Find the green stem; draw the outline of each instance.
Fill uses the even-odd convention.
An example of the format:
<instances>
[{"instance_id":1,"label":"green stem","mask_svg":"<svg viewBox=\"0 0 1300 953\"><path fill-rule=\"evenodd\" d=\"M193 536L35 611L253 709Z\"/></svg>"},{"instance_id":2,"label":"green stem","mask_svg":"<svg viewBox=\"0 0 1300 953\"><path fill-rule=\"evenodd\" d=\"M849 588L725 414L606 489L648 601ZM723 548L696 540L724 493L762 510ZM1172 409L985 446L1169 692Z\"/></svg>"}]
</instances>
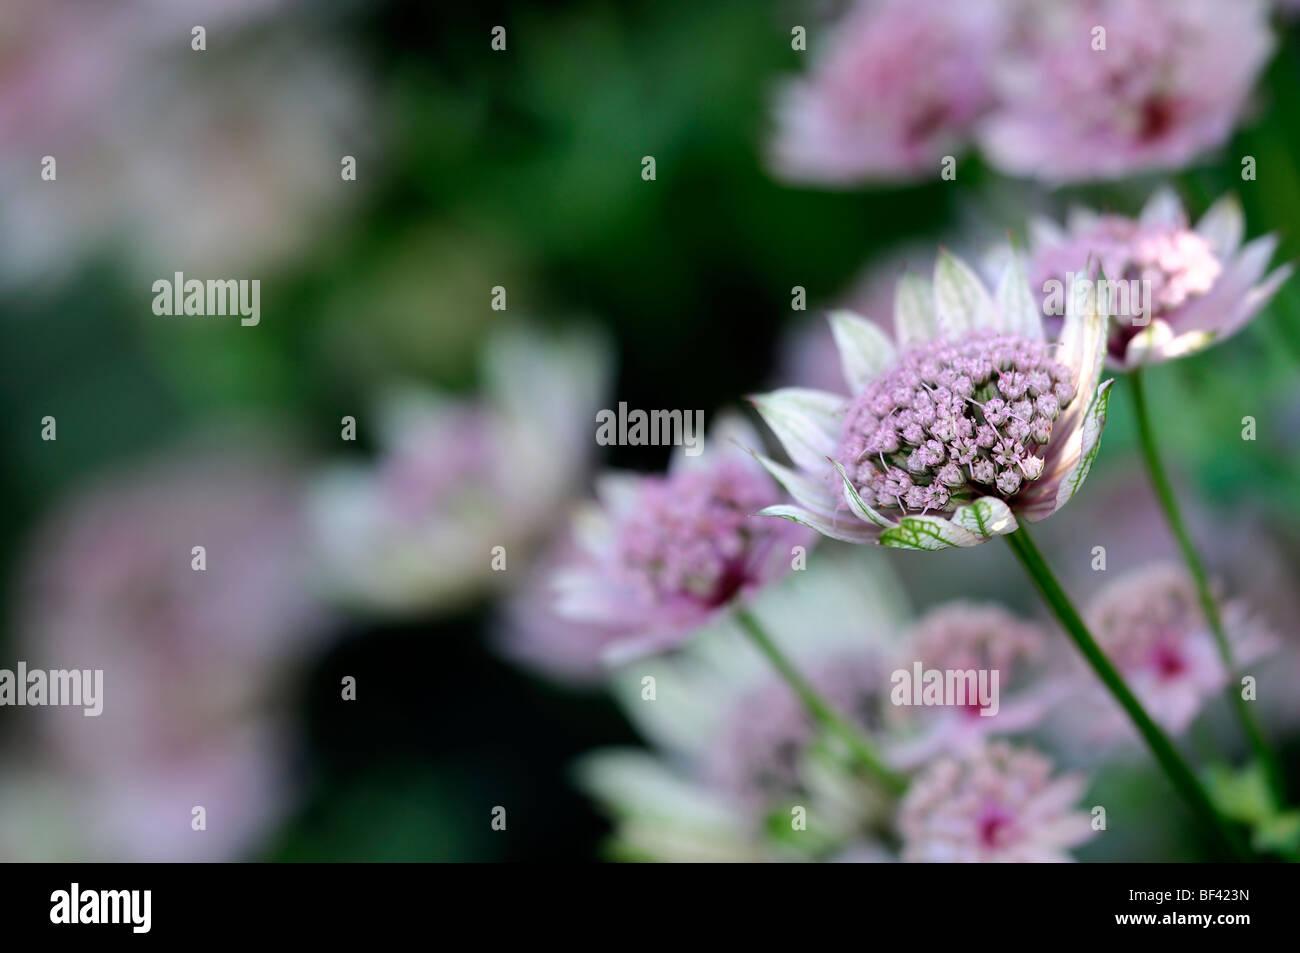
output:
<instances>
[{"instance_id":1,"label":"green stem","mask_svg":"<svg viewBox=\"0 0 1300 953\"><path fill-rule=\"evenodd\" d=\"M1204 565L1187 529L1170 483L1161 463L1149 418L1141 370L1135 370L1129 375L1140 444L1148 475L1196 587L1203 612L1212 632L1221 659L1229 678L1228 692L1235 702L1235 707L1245 731L1265 772L1271 789L1279 805L1285 803L1285 791L1279 764L1249 703L1241 696L1236 665L1217 601L1211 589Z\"/></svg>"},{"instance_id":2,"label":"green stem","mask_svg":"<svg viewBox=\"0 0 1300 953\"><path fill-rule=\"evenodd\" d=\"M1040 594L1099 678L1129 716L1174 787L1196 814L1233 854L1243 858L1247 856L1238 838L1214 806L1188 765L1166 736L1150 717L1095 641L1023 526L1005 537Z\"/></svg>"},{"instance_id":3,"label":"green stem","mask_svg":"<svg viewBox=\"0 0 1300 953\"><path fill-rule=\"evenodd\" d=\"M907 779L889 768L880 758L866 739L817 692L798 671L777 646L754 616L748 609L738 608L734 610L735 618L751 640L796 694L815 721L844 742L858 762L893 794L901 794L907 787Z\"/></svg>"}]
</instances>

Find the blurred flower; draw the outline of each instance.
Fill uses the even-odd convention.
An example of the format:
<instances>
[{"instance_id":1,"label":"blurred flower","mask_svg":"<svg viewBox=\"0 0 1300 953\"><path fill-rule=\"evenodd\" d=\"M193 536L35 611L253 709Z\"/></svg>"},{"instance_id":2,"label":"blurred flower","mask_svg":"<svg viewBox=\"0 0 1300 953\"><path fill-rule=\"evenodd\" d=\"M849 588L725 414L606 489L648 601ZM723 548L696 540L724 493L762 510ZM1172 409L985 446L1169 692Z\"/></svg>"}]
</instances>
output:
<instances>
[{"instance_id":1,"label":"blurred flower","mask_svg":"<svg viewBox=\"0 0 1300 953\"><path fill-rule=\"evenodd\" d=\"M873 833L886 819L888 796L849 771L833 739L823 736L793 692L734 625L722 619L673 656L642 659L624 669L615 682L616 697L658 753L601 750L586 757L578 767L581 784L617 818L616 845L621 856L662 860L719 860L834 859L872 847L876 857L882 853ZM888 702L889 633L904 616L896 582L881 562L819 556L809 568L764 591L753 608L767 630L811 683L865 732L881 731ZM798 806L806 810L806 830L793 824Z\"/></svg>"},{"instance_id":2,"label":"blurred flower","mask_svg":"<svg viewBox=\"0 0 1300 953\"><path fill-rule=\"evenodd\" d=\"M322 637L327 619L308 594L303 576L298 482L283 455L271 450L221 443L108 480L68 503L37 535L18 595L19 655L33 668L103 670L103 712L86 718L80 708L48 708L29 713L39 724L42 761L74 810L59 836L75 839L83 859L144 860L228 859L246 856L286 810L292 791L286 773L286 735L278 716L291 667ZM207 831L190 828L195 805L206 809ZM202 565L192 551L204 546Z\"/></svg>"},{"instance_id":3,"label":"blurred flower","mask_svg":"<svg viewBox=\"0 0 1300 953\"><path fill-rule=\"evenodd\" d=\"M621 630L622 636L609 649L616 656L659 650L679 644L716 616L749 597L791 567L794 546L809 546L812 536L803 529L754 518L760 509L781 499L780 487L741 449L757 437L738 417L720 421L698 456L676 455L667 475L607 474L597 482L599 502L577 515L574 531L583 552L555 572L556 614L576 622Z\"/></svg>"},{"instance_id":4,"label":"blurred flower","mask_svg":"<svg viewBox=\"0 0 1300 953\"><path fill-rule=\"evenodd\" d=\"M998 106L982 123L978 138L991 161L1005 172L1057 182L1119 178L1146 171L1181 168L1227 140L1239 120L1255 80L1273 49L1266 2L1245 0L1226 5L1210 0L1029 0L1016 18L1018 33L998 71Z\"/></svg>"},{"instance_id":5,"label":"blurred flower","mask_svg":"<svg viewBox=\"0 0 1300 953\"><path fill-rule=\"evenodd\" d=\"M930 765L913 783L900 807L898 827L903 839L903 860L914 862L1067 862L1073 859L1066 851L1092 837L1089 815L1072 809L1086 789L1084 780L1072 775L1051 779L1052 765L1044 756L996 741L960 759L944 758Z\"/></svg>"},{"instance_id":6,"label":"blurred flower","mask_svg":"<svg viewBox=\"0 0 1300 953\"><path fill-rule=\"evenodd\" d=\"M985 713L977 698L960 707L895 707L896 718L913 729L913 736L890 747L891 759L905 767L921 764L941 751L961 753L979 745L987 735L1016 733L1032 727L1060 695L1059 687L1049 682L1034 687L1029 671L1045 654L1045 633L1040 626L1021 619L997 605L957 601L944 603L928 611L908 630L898 664L906 669L918 662L924 670L998 672L996 713Z\"/></svg>"},{"instance_id":7,"label":"blurred flower","mask_svg":"<svg viewBox=\"0 0 1300 953\"><path fill-rule=\"evenodd\" d=\"M1194 583L1185 570L1172 564L1153 564L1119 577L1097 594L1086 612L1094 637L1154 720L1174 735L1183 733L1208 701L1227 687L1231 675L1224 670L1211 630L1205 620ZM1223 621L1239 664L1249 664L1267 653L1276 643L1268 629L1241 601L1228 601L1221 606ZM1121 711L1090 680L1080 689L1099 711L1076 721L1073 727L1095 741L1136 737Z\"/></svg>"},{"instance_id":8,"label":"blurred flower","mask_svg":"<svg viewBox=\"0 0 1300 953\"><path fill-rule=\"evenodd\" d=\"M912 275L899 281L895 310L896 347L875 325L844 311L830 315L852 400L820 391L789 387L754 399L756 405L801 473L760 457L799 504L770 506L763 513L796 521L843 541L930 550L974 545L1017 528L1017 518L1040 521L1064 505L1082 484L1098 448L1111 382L1099 383L1106 333L1103 315L1071 306L1058 344L1045 342L1041 315L1018 259L1006 267L995 300L970 268L945 251L936 264L933 288Z\"/></svg>"},{"instance_id":9,"label":"blurred flower","mask_svg":"<svg viewBox=\"0 0 1300 953\"><path fill-rule=\"evenodd\" d=\"M991 104L990 75L1002 32L1004 6L994 0L970 0L959 5L936 0L861 0L831 32L832 37L808 77L788 82L779 92L776 113L778 130L772 145L772 164L781 177L796 181L846 184L866 180L937 177L941 158L964 150L975 120Z\"/></svg>"},{"instance_id":10,"label":"blurred flower","mask_svg":"<svg viewBox=\"0 0 1300 953\"><path fill-rule=\"evenodd\" d=\"M1244 224L1239 204L1231 195L1218 200L1192 230L1176 194L1164 188L1151 197L1138 220L1077 210L1072 214L1067 232L1041 219L1035 225L1035 246L1031 269L1035 289L1050 281L1065 282L1068 275L1077 274L1093 281L1102 273L1108 281L1150 282L1150 311L1138 321L1139 301L1132 301L1127 314L1112 314L1108 359L1115 367L1130 368L1185 356L1215 344L1237 332L1268 303L1292 270L1288 264L1264 276L1277 243L1274 235L1263 236L1242 247Z\"/></svg>"},{"instance_id":11,"label":"blurred flower","mask_svg":"<svg viewBox=\"0 0 1300 953\"><path fill-rule=\"evenodd\" d=\"M104 148L131 153L132 161L116 180L97 184L128 200L119 224L137 239L131 253L135 271L151 279L174 269L196 275L262 273L293 261L313 243L319 241L364 192L374 170L376 132L354 64L321 41L275 39L263 45L250 44L237 59L208 73L180 67L128 98ZM345 154L356 157L362 171L355 182L342 182L340 160ZM209 110L195 106L211 100Z\"/></svg>"},{"instance_id":12,"label":"blurred flower","mask_svg":"<svg viewBox=\"0 0 1300 953\"><path fill-rule=\"evenodd\" d=\"M1068 522L1048 522L1035 537L1041 549L1057 558L1064 590L1078 594L1082 609L1101 597L1115 573L1140 573L1153 564L1181 565L1182 555L1168 529L1164 515L1139 462L1117 454L1105 469L1089 477L1089 492L1078 503ZM1291 618L1300 612L1300 597L1294 584L1295 561L1282 542L1286 537L1286 526L1255 497L1232 506L1231 519L1225 519L1221 500L1211 507L1175 473L1175 490L1186 505L1185 516L1192 538L1215 541L1206 552L1209 570L1220 591L1232 593L1233 619L1242 618L1244 606L1268 621ZM1300 696L1289 687L1300 680L1300 641L1285 627L1271 627L1279 650L1267 656L1268 665L1253 665L1246 670L1257 677L1259 714L1270 729L1284 735L1300 723ZM1106 752L1096 742L1115 738L1110 721L1120 713L1107 713L1111 703L1093 691L1078 695L1078 688L1092 688L1086 675L1075 684L1070 703L1057 706L1052 715L1054 743L1084 763ZM1049 652L1059 648L1061 656L1051 661L1053 668L1078 665L1073 655L1065 652L1064 640L1051 640ZM1214 714L1231 721L1231 713L1222 709ZM1092 732L1089 727L1100 720L1102 732ZM1233 728L1224 737L1237 737Z\"/></svg>"},{"instance_id":13,"label":"blurred flower","mask_svg":"<svg viewBox=\"0 0 1300 953\"><path fill-rule=\"evenodd\" d=\"M482 398L463 400L412 388L390 395L376 417L382 456L374 466L339 465L319 475L308 502L323 586L337 599L374 611L401 613L444 607L476 599L508 574L493 570L493 547L503 547L504 569L520 568L556 523L563 505L584 477L594 440L595 418L609 363L604 343L581 331L551 336L517 326L495 334L485 350Z\"/></svg>"},{"instance_id":14,"label":"blurred flower","mask_svg":"<svg viewBox=\"0 0 1300 953\"><path fill-rule=\"evenodd\" d=\"M203 275L265 270L286 260L318 236L333 214L358 195L357 182L341 188L339 158L347 153L368 158L374 132L359 133L367 118L357 72L324 42L274 30L279 0L242 0L232 3L137 0L108 4L77 0L56 4L17 0L0 15L0 47L6 62L0 96L0 280L52 279L99 249L124 255L132 273L152 279L178 270ZM190 29L198 23L208 29L206 52L192 51ZM41 159L48 154L57 161L58 179L43 182Z\"/></svg>"},{"instance_id":15,"label":"blurred flower","mask_svg":"<svg viewBox=\"0 0 1300 953\"><path fill-rule=\"evenodd\" d=\"M603 803L616 822L616 833L607 848L612 860L683 862L760 862L768 858L759 827L749 825L735 813L725 797L677 773L669 763L635 749L612 749L594 752L580 761L576 768L578 782L589 795Z\"/></svg>"}]
</instances>

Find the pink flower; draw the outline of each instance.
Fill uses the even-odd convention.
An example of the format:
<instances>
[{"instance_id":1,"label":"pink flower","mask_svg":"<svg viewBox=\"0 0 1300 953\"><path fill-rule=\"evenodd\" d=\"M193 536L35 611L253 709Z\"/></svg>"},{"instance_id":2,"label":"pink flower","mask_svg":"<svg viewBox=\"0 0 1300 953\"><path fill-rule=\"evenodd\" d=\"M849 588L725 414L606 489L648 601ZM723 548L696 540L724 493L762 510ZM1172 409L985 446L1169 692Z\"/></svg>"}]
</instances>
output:
<instances>
[{"instance_id":1,"label":"pink flower","mask_svg":"<svg viewBox=\"0 0 1300 953\"><path fill-rule=\"evenodd\" d=\"M997 673L996 700L989 707L993 714L985 714L977 700L962 707L895 707L895 721L913 729L913 737L891 747L892 758L903 767L916 766L943 750L958 753L979 745L987 735L1016 733L1032 727L1046 711L1056 690L1047 683L1034 688L1029 671L1045 656L1045 634L1041 627L1021 619L997 605L956 601L939 605L922 616L908 631L897 665L910 672L916 662L925 670Z\"/></svg>"},{"instance_id":2,"label":"pink flower","mask_svg":"<svg viewBox=\"0 0 1300 953\"><path fill-rule=\"evenodd\" d=\"M83 859L148 860L230 859L248 855L286 811L292 796L284 765L288 737L278 713L292 669L326 632L326 618L308 592L303 567L299 485L293 471L272 452L222 443L110 479L70 501L38 532L17 602L21 656L31 668L103 670L102 714L88 718L75 706L35 710L46 770L66 787L72 811L63 834L80 842ZM191 829L193 807L206 809L207 831Z\"/></svg>"},{"instance_id":3,"label":"pink flower","mask_svg":"<svg viewBox=\"0 0 1300 953\"><path fill-rule=\"evenodd\" d=\"M1227 140L1240 117L1252 86L1274 47L1263 0L1242 0L1228 4L1210 0L1032 0L1018 19L1020 32L999 72L999 105L982 124L978 137L988 158L1004 171L1054 182L1120 178L1144 171L1181 168Z\"/></svg>"},{"instance_id":4,"label":"pink flower","mask_svg":"<svg viewBox=\"0 0 1300 953\"><path fill-rule=\"evenodd\" d=\"M306 37L300 17L287 17L285 0L124 0L120 2L8 0L0 17L0 45L5 61L0 110L0 281L52 280L93 253L113 253L137 280L183 271L192 276L259 273L294 260L363 193L340 187L338 158L328 167L319 162L322 155L372 157L376 135L365 127L369 112L360 70L320 36ZM207 28L207 53L191 50L191 29L198 24ZM56 159L57 184L38 180L47 153Z\"/></svg>"},{"instance_id":5,"label":"pink flower","mask_svg":"<svg viewBox=\"0 0 1300 953\"><path fill-rule=\"evenodd\" d=\"M752 595L790 567L793 547L811 542L806 531L755 518L760 510L780 500L780 487L726 437L729 433L753 441L752 431L733 420L716 429L699 457L675 457L673 469L665 476L608 475L598 482L599 504L580 514L575 526L583 553L556 572L557 613L570 620L620 629L624 635L613 648L616 655L662 649L679 643L720 613Z\"/></svg>"},{"instance_id":6,"label":"pink flower","mask_svg":"<svg viewBox=\"0 0 1300 953\"><path fill-rule=\"evenodd\" d=\"M915 778L900 807L897 825L903 841L903 860L911 862L1071 862L1068 849L1087 841L1092 833L1088 815L1072 809L1085 790L1085 781L1073 775L1051 779L1051 762L1035 752L1015 749L1004 743L992 743L960 759L942 758Z\"/></svg>"},{"instance_id":7,"label":"pink flower","mask_svg":"<svg viewBox=\"0 0 1300 953\"><path fill-rule=\"evenodd\" d=\"M990 66L998 44L1003 7L992 0L971 0L958 4L935 0L861 0L835 28L807 77L787 83L779 92L776 113L778 130L772 145L772 164L781 177L797 181L846 184L864 180L937 177L942 156L962 152L975 120L990 104Z\"/></svg>"},{"instance_id":8,"label":"pink flower","mask_svg":"<svg viewBox=\"0 0 1300 953\"><path fill-rule=\"evenodd\" d=\"M1152 196L1138 220L1075 210L1065 231L1042 219L1034 224L1033 286L1043 288L1050 280L1064 284L1070 275L1130 283L1124 295L1112 295L1106 306L1112 316L1107 355L1110 365L1126 369L1186 356L1224 340L1243 328L1270 300L1292 271L1287 264L1264 276L1276 245L1276 236L1266 235L1242 246L1244 223L1238 202L1227 195L1214 204L1192 230L1174 192L1164 188Z\"/></svg>"},{"instance_id":9,"label":"pink flower","mask_svg":"<svg viewBox=\"0 0 1300 953\"><path fill-rule=\"evenodd\" d=\"M509 572L523 565L550 536L583 478L594 446L594 420L609 359L602 340L581 330L552 335L520 326L503 329L492 337L484 353L482 394L469 400L411 386L391 392L376 413L359 419L371 422L381 450L374 464L342 463L322 471L308 496L315 555L321 575L334 597L372 612L401 615L466 603L511 580ZM504 563L494 562L494 547Z\"/></svg>"},{"instance_id":10,"label":"pink flower","mask_svg":"<svg viewBox=\"0 0 1300 953\"><path fill-rule=\"evenodd\" d=\"M1173 734L1182 734L1209 700L1224 691L1229 681L1212 634L1201 610L1196 588L1186 570L1171 564L1154 564L1114 580L1095 597L1086 615L1095 638L1152 718ZM1249 664L1267 653L1275 644L1270 632L1240 602L1229 601L1220 608L1238 663ZM1106 713L1087 719L1089 735L1100 739L1131 737L1131 729L1117 708L1089 682L1085 697Z\"/></svg>"},{"instance_id":11,"label":"pink flower","mask_svg":"<svg viewBox=\"0 0 1300 953\"><path fill-rule=\"evenodd\" d=\"M1018 518L1041 521L1067 503L1086 477L1098 448L1111 382L1099 382L1105 343L1105 320L1095 309L1070 308L1058 344L1046 342L1042 318L1018 259L1010 260L994 297L970 268L946 252L937 260L933 287L910 275L899 282L895 308L895 343L875 325L849 312L830 315L851 397L792 387L755 398L755 404L799 470L759 458L790 492L797 504L769 506L764 514L796 521L839 540L927 550L972 546L1016 529Z\"/></svg>"}]
</instances>

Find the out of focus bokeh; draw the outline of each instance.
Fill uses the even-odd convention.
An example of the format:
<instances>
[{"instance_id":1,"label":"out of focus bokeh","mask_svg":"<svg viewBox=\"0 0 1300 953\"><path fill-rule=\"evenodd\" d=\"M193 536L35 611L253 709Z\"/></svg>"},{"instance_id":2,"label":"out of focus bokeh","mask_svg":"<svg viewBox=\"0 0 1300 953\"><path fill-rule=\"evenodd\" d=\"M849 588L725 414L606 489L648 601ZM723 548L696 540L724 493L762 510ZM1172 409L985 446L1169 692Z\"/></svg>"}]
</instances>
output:
<instances>
[{"instance_id":1,"label":"out of focus bokeh","mask_svg":"<svg viewBox=\"0 0 1300 953\"><path fill-rule=\"evenodd\" d=\"M566 550L569 520L606 468L661 472L679 448L599 444L596 411L620 405L748 415L744 396L779 385L839 386L824 310L848 305L889 327L894 283L908 268L926 274L940 245L977 261L1031 243L1030 219L1062 220L1077 206L1135 217L1158 186L1171 185L1195 221L1225 192L1239 198L1248 239L1276 232L1275 264L1300 256L1300 21L1277 3L1244 27L1228 2L1207 26L1235 50L1192 49L1177 67L1231 102L1160 101L1141 146L1103 142L1108 161L1092 169L1030 148L1050 139L1073 158L1094 145L1050 124L1051 103L1029 102L1026 90L1079 82L1059 94L1093 104L1103 83L1079 80L1066 56L1034 87L1043 47L1009 0L974 16L949 3L944 36L922 31L930 3L834 77L818 74L870 4L675 0L431 3L414 0L8 0L0 17L0 492L0 667L104 669L104 714L45 707L0 707L0 859L487 861L761 857L727 834L728 809L628 765L601 773L591 752L672 749L635 708L638 671L612 674L601 659L602 634L550 617L546 574ZM1300 288L1292 279L1245 329L1217 347L1146 374L1163 451L1216 580L1269 634L1258 705L1294 788L1300 785L1300 593ZM1093 476L1037 538L1082 603L1103 589L1094 547L1105 546L1110 574L1178 558L1140 466L1129 401L1116 398ZM1205 835L1159 796L1165 782L1140 749L1101 758L1089 733L1047 722L1034 735L1057 763L1087 772L1090 794L1126 832L1078 847L1080 860L1198 860ZM879 628L893 631L954 598L988 601L1051 629L1009 550L842 554L824 541L815 558L863 559ZM833 126L914 69L898 50L926 50L949 66L912 95L939 102L943 117L891 144L885 118L854 133ZM154 283L176 277L260 281L260 319L156 313ZM611 840L620 800L662 797L717 835L688 845L654 832ZM1221 698L1201 709L1185 740L1246 756ZM821 856L880 860L848 837ZM1013 92L979 91L1015 65ZM1108 38L1118 49L1132 23L1117 15ZM1110 17L1114 4L1081 4L1081 17ZM945 121L978 130L930 136Z\"/></svg>"}]
</instances>

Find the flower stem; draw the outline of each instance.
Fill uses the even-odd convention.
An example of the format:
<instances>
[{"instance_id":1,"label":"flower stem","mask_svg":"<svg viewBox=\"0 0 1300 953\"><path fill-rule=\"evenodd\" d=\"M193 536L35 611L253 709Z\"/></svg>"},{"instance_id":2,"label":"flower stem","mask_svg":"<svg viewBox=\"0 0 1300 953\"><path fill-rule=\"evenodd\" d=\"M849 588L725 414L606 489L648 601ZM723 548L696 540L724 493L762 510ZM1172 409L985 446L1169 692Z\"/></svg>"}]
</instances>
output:
<instances>
[{"instance_id":1,"label":"flower stem","mask_svg":"<svg viewBox=\"0 0 1300 953\"><path fill-rule=\"evenodd\" d=\"M753 614L746 608L736 608L734 612L735 618L751 640L796 694L815 721L847 744L855 759L893 794L900 794L906 789L908 781L905 777L886 766L869 742L814 689L776 645Z\"/></svg>"},{"instance_id":2,"label":"flower stem","mask_svg":"<svg viewBox=\"0 0 1300 953\"><path fill-rule=\"evenodd\" d=\"M1023 525L1006 538L1040 594L1099 678L1129 716L1174 787L1196 814L1232 853L1240 857L1247 856L1238 838L1214 806L1190 768L1163 732L1150 717L1095 641L1026 530Z\"/></svg>"},{"instance_id":3,"label":"flower stem","mask_svg":"<svg viewBox=\"0 0 1300 953\"><path fill-rule=\"evenodd\" d=\"M1249 703L1242 697L1237 685L1237 670L1218 604L1211 589L1205 567L1187 529L1170 483L1161 463L1150 422L1143 386L1141 370L1135 370L1129 375L1142 454L1150 480L1197 589L1202 609L1213 634L1221 660L1230 679L1228 688L1245 731L1265 772L1269 785L1279 805L1285 803L1284 785L1278 762Z\"/></svg>"}]
</instances>

